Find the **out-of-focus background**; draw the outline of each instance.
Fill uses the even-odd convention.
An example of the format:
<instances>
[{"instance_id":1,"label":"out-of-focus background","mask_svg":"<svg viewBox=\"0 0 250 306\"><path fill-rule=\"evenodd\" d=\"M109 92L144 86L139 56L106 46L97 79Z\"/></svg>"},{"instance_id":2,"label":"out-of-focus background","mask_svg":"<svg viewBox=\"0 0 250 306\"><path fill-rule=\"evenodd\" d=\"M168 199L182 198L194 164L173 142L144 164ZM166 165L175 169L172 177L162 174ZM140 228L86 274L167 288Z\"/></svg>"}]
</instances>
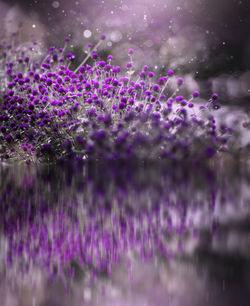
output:
<instances>
[{"instance_id":1,"label":"out-of-focus background","mask_svg":"<svg viewBox=\"0 0 250 306\"><path fill-rule=\"evenodd\" d=\"M153 71L163 74L169 68L174 69L183 76L189 91L199 89L208 95L213 91L219 92L222 103L248 106L250 94L250 17L250 5L249 0L121 0L0 0L1 30L6 33L14 32L19 26L19 22L23 21L22 40L28 40L32 37L49 45L61 46L65 36L71 36L70 47L77 55L78 61L83 57L88 43L97 41L101 33L105 33L107 37L101 48L103 57L112 53L116 63L124 66L127 60L127 52L130 47L135 49L134 59L138 70L145 64L149 65Z\"/></svg>"}]
</instances>

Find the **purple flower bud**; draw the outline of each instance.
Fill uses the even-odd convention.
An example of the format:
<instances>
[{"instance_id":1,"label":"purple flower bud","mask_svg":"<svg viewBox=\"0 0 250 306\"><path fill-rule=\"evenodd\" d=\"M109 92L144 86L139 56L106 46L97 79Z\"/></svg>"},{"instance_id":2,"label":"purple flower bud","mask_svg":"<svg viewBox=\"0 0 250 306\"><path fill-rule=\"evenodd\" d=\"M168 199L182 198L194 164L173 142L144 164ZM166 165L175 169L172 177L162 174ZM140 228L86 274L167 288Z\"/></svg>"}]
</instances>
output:
<instances>
[{"instance_id":1,"label":"purple flower bud","mask_svg":"<svg viewBox=\"0 0 250 306\"><path fill-rule=\"evenodd\" d=\"M164 85L167 81L167 77L160 77L158 81L159 86L160 85Z\"/></svg>"},{"instance_id":2,"label":"purple flower bud","mask_svg":"<svg viewBox=\"0 0 250 306\"><path fill-rule=\"evenodd\" d=\"M154 73L153 72L149 72L148 75L149 78L153 78L154 77Z\"/></svg>"},{"instance_id":3,"label":"purple flower bud","mask_svg":"<svg viewBox=\"0 0 250 306\"><path fill-rule=\"evenodd\" d=\"M46 82L47 85L50 86L52 85L52 79L47 79Z\"/></svg>"},{"instance_id":4,"label":"purple flower bud","mask_svg":"<svg viewBox=\"0 0 250 306\"><path fill-rule=\"evenodd\" d=\"M98 57L98 56L97 52L93 52L92 57L92 59L97 59Z\"/></svg>"},{"instance_id":5,"label":"purple flower bud","mask_svg":"<svg viewBox=\"0 0 250 306\"><path fill-rule=\"evenodd\" d=\"M34 105L31 103L30 103L28 108L31 110L34 110Z\"/></svg>"},{"instance_id":6,"label":"purple flower bud","mask_svg":"<svg viewBox=\"0 0 250 306\"><path fill-rule=\"evenodd\" d=\"M68 76L66 76L64 80L66 82L70 82L70 77Z\"/></svg>"},{"instance_id":7,"label":"purple flower bud","mask_svg":"<svg viewBox=\"0 0 250 306\"><path fill-rule=\"evenodd\" d=\"M134 98L132 98L129 100L129 104L132 105L134 104Z\"/></svg>"},{"instance_id":8,"label":"purple flower bud","mask_svg":"<svg viewBox=\"0 0 250 306\"><path fill-rule=\"evenodd\" d=\"M121 100L122 101L120 102L127 103L127 98L126 97L122 97Z\"/></svg>"},{"instance_id":9,"label":"purple flower bud","mask_svg":"<svg viewBox=\"0 0 250 306\"><path fill-rule=\"evenodd\" d=\"M34 80L38 81L40 78L39 74L37 73L35 73L34 76Z\"/></svg>"},{"instance_id":10,"label":"purple flower bud","mask_svg":"<svg viewBox=\"0 0 250 306\"><path fill-rule=\"evenodd\" d=\"M218 94L214 93L211 98L213 99L211 100L217 100L218 98Z\"/></svg>"},{"instance_id":11,"label":"purple flower bud","mask_svg":"<svg viewBox=\"0 0 250 306\"><path fill-rule=\"evenodd\" d=\"M59 77L58 76L57 81L58 84L62 84L62 79L63 78Z\"/></svg>"},{"instance_id":12,"label":"purple flower bud","mask_svg":"<svg viewBox=\"0 0 250 306\"><path fill-rule=\"evenodd\" d=\"M84 73L86 69L84 66L81 66L79 69L80 74L81 73Z\"/></svg>"},{"instance_id":13,"label":"purple flower bud","mask_svg":"<svg viewBox=\"0 0 250 306\"><path fill-rule=\"evenodd\" d=\"M6 132L6 127L5 126L1 126L0 129L1 132L4 133Z\"/></svg>"},{"instance_id":14,"label":"purple flower bud","mask_svg":"<svg viewBox=\"0 0 250 306\"><path fill-rule=\"evenodd\" d=\"M169 78L170 77L174 75L174 71L173 70L169 70L167 74L168 74Z\"/></svg>"},{"instance_id":15,"label":"purple flower bud","mask_svg":"<svg viewBox=\"0 0 250 306\"><path fill-rule=\"evenodd\" d=\"M132 63L131 62L127 62L126 65L127 68L131 68L132 67Z\"/></svg>"},{"instance_id":16,"label":"purple flower bud","mask_svg":"<svg viewBox=\"0 0 250 306\"><path fill-rule=\"evenodd\" d=\"M178 78L177 83L179 86L183 84L183 78Z\"/></svg>"},{"instance_id":17,"label":"purple flower bud","mask_svg":"<svg viewBox=\"0 0 250 306\"><path fill-rule=\"evenodd\" d=\"M183 96L177 96L175 99L176 102L179 102L183 100Z\"/></svg>"},{"instance_id":18,"label":"purple flower bud","mask_svg":"<svg viewBox=\"0 0 250 306\"><path fill-rule=\"evenodd\" d=\"M65 75L65 72L63 70L59 70L58 73L58 75L63 76L61 75Z\"/></svg>"},{"instance_id":19,"label":"purple flower bud","mask_svg":"<svg viewBox=\"0 0 250 306\"><path fill-rule=\"evenodd\" d=\"M162 101L166 100L166 96L162 94L161 96L160 94L160 100Z\"/></svg>"},{"instance_id":20,"label":"purple flower bud","mask_svg":"<svg viewBox=\"0 0 250 306\"><path fill-rule=\"evenodd\" d=\"M128 52L129 55L131 55L135 52L134 51L131 47Z\"/></svg>"},{"instance_id":21,"label":"purple flower bud","mask_svg":"<svg viewBox=\"0 0 250 306\"><path fill-rule=\"evenodd\" d=\"M13 136L12 138L11 134L7 134L5 138L8 143L11 143L9 142L13 141Z\"/></svg>"},{"instance_id":22,"label":"purple flower bud","mask_svg":"<svg viewBox=\"0 0 250 306\"><path fill-rule=\"evenodd\" d=\"M90 83L86 83L85 85L85 89L88 91L92 90L91 89L91 84Z\"/></svg>"},{"instance_id":23,"label":"purple flower bud","mask_svg":"<svg viewBox=\"0 0 250 306\"><path fill-rule=\"evenodd\" d=\"M140 78L144 80L146 77L146 75L144 71L141 71L139 74Z\"/></svg>"},{"instance_id":24,"label":"purple flower bud","mask_svg":"<svg viewBox=\"0 0 250 306\"><path fill-rule=\"evenodd\" d=\"M105 65L105 61L100 61L97 63L98 67L104 67Z\"/></svg>"},{"instance_id":25,"label":"purple flower bud","mask_svg":"<svg viewBox=\"0 0 250 306\"><path fill-rule=\"evenodd\" d=\"M110 64L106 64L108 65L105 65L105 71L110 71L112 67Z\"/></svg>"},{"instance_id":26,"label":"purple flower bud","mask_svg":"<svg viewBox=\"0 0 250 306\"><path fill-rule=\"evenodd\" d=\"M11 82L9 83L8 84L8 88L11 89L14 87L15 83Z\"/></svg>"},{"instance_id":27,"label":"purple flower bud","mask_svg":"<svg viewBox=\"0 0 250 306\"><path fill-rule=\"evenodd\" d=\"M119 78L121 79L119 80L125 84L127 84L129 80L127 77L126 77Z\"/></svg>"},{"instance_id":28,"label":"purple flower bud","mask_svg":"<svg viewBox=\"0 0 250 306\"><path fill-rule=\"evenodd\" d=\"M198 91L194 91L193 93L193 97L196 98L199 96L199 92Z\"/></svg>"},{"instance_id":29,"label":"purple flower bud","mask_svg":"<svg viewBox=\"0 0 250 306\"><path fill-rule=\"evenodd\" d=\"M141 88L140 84L136 83L134 87L135 87L136 90L142 89Z\"/></svg>"},{"instance_id":30,"label":"purple flower bud","mask_svg":"<svg viewBox=\"0 0 250 306\"><path fill-rule=\"evenodd\" d=\"M151 95L151 91L148 90L144 92L145 95L150 96Z\"/></svg>"},{"instance_id":31,"label":"purple flower bud","mask_svg":"<svg viewBox=\"0 0 250 306\"><path fill-rule=\"evenodd\" d=\"M155 92L159 92L160 90L160 88L158 84L154 84L153 87L152 87Z\"/></svg>"},{"instance_id":32,"label":"purple flower bud","mask_svg":"<svg viewBox=\"0 0 250 306\"><path fill-rule=\"evenodd\" d=\"M114 79L116 80L113 80L113 84L112 82L113 86L118 86L118 82L119 84L118 80Z\"/></svg>"}]
</instances>

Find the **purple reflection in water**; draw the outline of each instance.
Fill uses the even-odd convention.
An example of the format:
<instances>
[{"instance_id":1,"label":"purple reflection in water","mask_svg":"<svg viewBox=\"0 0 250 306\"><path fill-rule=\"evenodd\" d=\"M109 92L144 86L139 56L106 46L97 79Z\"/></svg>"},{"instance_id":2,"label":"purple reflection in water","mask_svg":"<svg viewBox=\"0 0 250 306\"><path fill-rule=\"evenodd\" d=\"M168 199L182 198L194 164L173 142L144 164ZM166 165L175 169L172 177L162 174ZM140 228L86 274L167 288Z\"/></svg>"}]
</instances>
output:
<instances>
[{"instance_id":1,"label":"purple reflection in water","mask_svg":"<svg viewBox=\"0 0 250 306\"><path fill-rule=\"evenodd\" d=\"M240 295L246 295L245 287L249 281L246 274L249 264L247 234L248 211L247 172L229 168L226 164L221 168L221 172L217 174L211 169L191 169L184 166L161 164L148 165L124 164L98 164L76 164L35 168L31 167L27 168L1 167L1 195L2 252L1 273L3 282L0 291L10 280L13 288L28 288L27 305L32 305L32 295L38 305L69 305L70 296L73 304L82 303L89 305L99 305L102 298L104 305L131 305L145 303L149 305L192 305L199 305L201 300L206 299L208 305L221 305L222 301L240 301ZM14 294L5 294L4 305L10 305L7 300L11 297L20 302L24 298L22 293ZM61 294L66 294L64 304L61 299ZM61 288L60 297L55 293ZM216 296L221 291L226 295ZM43 290L48 290L48 294L42 294ZM34 287L34 292L29 291Z\"/></svg>"}]
</instances>

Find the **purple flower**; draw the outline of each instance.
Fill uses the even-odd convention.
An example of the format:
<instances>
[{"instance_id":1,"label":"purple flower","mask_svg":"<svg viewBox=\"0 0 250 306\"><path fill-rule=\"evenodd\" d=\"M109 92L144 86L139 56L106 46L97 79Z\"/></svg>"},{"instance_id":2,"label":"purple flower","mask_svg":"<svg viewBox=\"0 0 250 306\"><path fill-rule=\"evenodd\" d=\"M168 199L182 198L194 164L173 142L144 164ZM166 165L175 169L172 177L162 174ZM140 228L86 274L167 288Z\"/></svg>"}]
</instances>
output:
<instances>
[{"instance_id":1,"label":"purple flower","mask_svg":"<svg viewBox=\"0 0 250 306\"><path fill-rule=\"evenodd\" d=\"M153 78L154 77L154 73L153 72L149 72L148 75L149 78Z\"/></svg>"},{"instance_id":2,"label":"purple flower","mask_svg":"<svg viewBox=\"0 0 250 306\"><path fill-rule=\"evenodd\" d=\"M193 97L196 98L199 96L199 92L198 91L194 91L193 93Z\"/></svg>"},{"instance_id":3,"label":"purple flower","mask_svg":"<svg viewBox=\"0 0 250 306\"><path fill-rule=\"evenodd\" d=\"M77 157L91 155L100 158L128 156L147 157L175 158L180 159L187 156L204 156L205 148L212 147L216 151L224 141L217 131L216 124L208 119L199 119L200 112L195 112L196 108L211 111L220 107L215 101L219 95L214 94L205 106L199 107L192 103L192 99L200 96L198 91L193 92L192 97L188 102L181 96L175 96L183 82L183 78L178 78L175 89L166 89L167 79L175 74L173 70L167 71L167 76L163 76L156 80L153 72L149 70L149 66L145 65L139 73L139 78L133 74L126 75L130 71L122 70L120 66L114 66L111 62L112 56L108 56L107 62L102 59L98 61L98 50L93 50L91 43L89 53L76 70L71 69L69 61L75 58L73 54L67 51L67 43L65 49L49 48L48 55L41 64L30 56L25 69L18 71L18 59L7 62L7 67L11 70L10 75L6 75L7 84L2 97L2 102L0 110L0 135L4 149L11 157L16 154L10 150L8 143L15 139L15 144L29 154L34 151L39 157L54 158L73 157L77 151ZM66 55L61 54L62 58L57 61L57 55L64 50ZM133 65L132 60L125 64L129 70ZM129 49L128 53L130 59L135 50ZM12 131L19 131L15 135L11 136ZM59 63L64 61L64 56L68 64ZM226 130L224 136L230 131ZM101 39L106 37L102 34Z\"/></svg>"},{"instance_id":4,"label":"purple flower","mask_svg":"<svg viewBox=\"0 0 250 306\"><path fill-rule=\"evenodd\" d=\"M1 132L4 133L6 132L6 127L5 126L1 126L0 129Z\"/></svg>"},{"instance_id":5,"label":"purple flower","mask_svg":"<svg viewBox=\"0 0 250 306\"><path fill-rule=\"evenodd\" d=\"M126 65L127 68L131 68L132 66L132 62L127 62Z\"/></svg>"},{"instance_id":6,"label":"purple flower","mask_svg":"<svg viewBox=\"0 0 250 306\"><path fill-rule=\"evenodd\" d=\"M174 71L173 70L169 70L167 74L168 74L169 78L170 77L174 75Z\"/></svg>"},{"instance_id":7,"label":"purple flower","mask_svg":"<svg viewBox=\"0 0 250 306\"><path fill-rule=\"evenodd\" d=\"M132 55L134 53L134 49L130 48L128 52L129 55Z\"/></svg>"},{"instance_id":8,"label":"purple flower","mask_svg":"<svg viewBox=\"0 0 250 306\"><path fill-rule=\"evenodd\" d=\"M6 141L9 143L13 141L13 138L11 134L7 134L5 137Z\"/></svg>"},{"instance_id":9,"label":"purple flower","mask_svg":"<svg viewBox=\"0 0 250 306\"><path fill-rule=\"evenodd\" d=\"M211 100L217 100L218 98L218 94L214 93L211 98L213 99Z\"/></svg>"},{"instance_id":10,"label":"purple flower","mask_svg":"<svg viewBox=\"0 0 250 306\"><path fill-rule=\"evenodd\" d=\"M127 77L123 77L119 80L125 84L127 84L129 80Z\"/></svg>"},{"instance_id":11,"label":"purple flower","mask_svg":"<svg viewBox=\"0 0 250 306\"><path fill-rule=\"evenodd\" d=\"M183 84L183 78L178 78L177 83L179 86Z\"/></svg>"},{"instance_id":12,"label":"purple flower","mask_svg":"<svg viewBox=\"0 0 250 306\"><path fill-rule=\"evenodd\" d=\"M122 109L123 109L127 106L126 105L124 102L120 102L119 104L119 108Z\"/></svg>"},{"instance_id":13,"label":"purple flower","mask_svg":"<svg viewBox=\"0 0 250 306\"><path fill-rule=\"evenodd\" d=\"M94 51L92 55L92 57L94 60L98 58L98 56L97 52Z\"/></svg>"},{"instance_id":14,"label":"purple flower","mask_svg":"<svg viewBox=\"0 0 250 306\"><path fill-rule=\"evenodd\" d=\"M50 86L51 86L53 82L52 81L51 79L47 79L46 82L47 85Z\"/></svg>"},{"instance_id":15,"label":"purple flower","mask_svg":"<svg viewBox=\"0 0 250 306\"><path fill-rule=\"evenodd\" d=\"M160 88L158 84L154 84L153 87L152 87L155 92L159 92L160 90Z\"/></svg>"}]
</instances>

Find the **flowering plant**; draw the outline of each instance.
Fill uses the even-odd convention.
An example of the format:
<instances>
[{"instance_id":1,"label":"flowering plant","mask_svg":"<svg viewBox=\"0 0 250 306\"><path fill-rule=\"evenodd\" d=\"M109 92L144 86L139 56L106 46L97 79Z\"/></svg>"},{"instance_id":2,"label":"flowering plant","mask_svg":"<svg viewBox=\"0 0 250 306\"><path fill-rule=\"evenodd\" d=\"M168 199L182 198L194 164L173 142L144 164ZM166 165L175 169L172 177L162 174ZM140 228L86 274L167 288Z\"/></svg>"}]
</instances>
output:
<instances>
[{"instance_id":1,"label":"flowering plant","mask_svg":"<svg viewBox=\"0 0 250 306\"><path fill-rule=\"evenodd\" d=\"M48 161L67 157L82 158L99 158L103 159L138 158L202 159L214 156L216 152L227 149L226 144L230 135L232 135L232 129L222 124L218 126L211 111L220 107L217 101L218 95L214 94L203 106L195 102L199 95L198 91L193 92L191 98L187 100L180 93L183 79L174 77L174 71L168 70L167 75L156 79L153 73L146 64L136 77L133 68L133 48L128 51L129 60L126 64L126 75L122 74L120 67L113 64L111 55L105 60L99 60L97 50L100 43L106 38L102 34L100 40L94 47L89 43L89 52L81 64L75 69L71 68L75 55L66 51L69 38L65 38L65 48L58 49L51 47L43 60L38 53L36 41L31 47L17 47L13 45L3 45L1 60L2 72L1 85L3 92L1 99L0 120L1 158L14 158L31 161L42 160ZM176 83L175 91L168 85ZM86 64L92 58L92 64Z\"/></svg>"}]
</instances>

